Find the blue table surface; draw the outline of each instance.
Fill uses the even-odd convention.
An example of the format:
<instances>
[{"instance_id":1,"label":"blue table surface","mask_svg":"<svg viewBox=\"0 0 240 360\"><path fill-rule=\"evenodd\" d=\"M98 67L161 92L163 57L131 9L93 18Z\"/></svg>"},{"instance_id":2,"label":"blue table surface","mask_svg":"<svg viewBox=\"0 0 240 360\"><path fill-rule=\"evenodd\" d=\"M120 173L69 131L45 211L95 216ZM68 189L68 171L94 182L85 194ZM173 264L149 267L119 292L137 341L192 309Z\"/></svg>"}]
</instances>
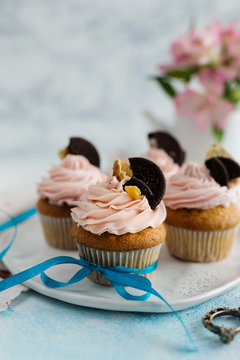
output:
<instances>
[{"instance_id":1,"label":"blue table surface","mask_svg":"<svg viewBox=\"0 0 240 360\"><path fill-rule=\"evenodd\" d=\"M179 312L182 318L188 327L198 347L198 353L189 352L189 344L186 336L175 316L171 313L163 314L131 313L115 312L92 309L69 304L52 299L31 291L22 294L13 301L9 310L0 314L1 343L0 350L0 359L6 360L19 359L74 359L93 360L124 359L128 356L130 360L153 359L205 359L207 355L209 359L239 359L240 334L228 345L221 343L219 337L211 333L203 327L201 320L203 315L213 308L224 306L236 308L240 305L240 285L234 289L209 301L189 309ZM239 325L239 319L229 318L221 319L217 322L229 326L235 326Z\"/></svg>"}]
</instances>

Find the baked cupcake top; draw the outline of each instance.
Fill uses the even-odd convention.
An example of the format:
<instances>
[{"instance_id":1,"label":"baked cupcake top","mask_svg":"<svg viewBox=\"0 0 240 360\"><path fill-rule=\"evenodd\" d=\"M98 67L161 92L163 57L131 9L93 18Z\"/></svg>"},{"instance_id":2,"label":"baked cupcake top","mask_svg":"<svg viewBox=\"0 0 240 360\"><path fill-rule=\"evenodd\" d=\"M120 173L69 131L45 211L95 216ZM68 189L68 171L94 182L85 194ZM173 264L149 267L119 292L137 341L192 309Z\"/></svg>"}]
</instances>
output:
<instances>
[{"instance_id":1,"label":"baked cupcake top","mask_svg":"<svg viewBox=\"0 0 240 360\"><path fill-rule=\"evenodd\" d=\"M164 199L166 206L174 210L183 208L192 209L200 209L205 210L213 208L217 206L229 207L232 203L236 203L237 199L237 190L233 187L222 186L214 180L214 179L210 174L209 168L192 162L182 166L180 173L174 175L169 179L166 192Z\"/></svg>"},{"instance_id":2,"label":"baked cupcake top","mask_svg":"<svg viewBox=\"0 0 240 360\"><path fill-rule=\"evenodd\" d=\"M164 203L161 200L165 191L165 180L160 169L155 164L148 160L140 158L129 158L130 165L125 162L120 161L115 162L113 176L108 178L103 182L89 187L89 191L85 199L75 202L76 207L72 208L72 218L76 223L92 233L99 235L105 232L117 235L129 233L136 233L149 227L157 227L161 225L166 217L166 211ZM158 184L155 192L154 187L155 183ZM143 171L142 179L140 179L142 172Z\"/></svg>"},{"instance_id":3,"label":"baked cupcake top","mask_svg":"<svg viewBox=\"0 0 240 360\"><path fill-rule=\"evenodd\" d=\"M174 163L173 159L164 151L166 150L155 148L150 148L149 151L142 155L142 157L152 161L161 168L162 171L167 181L173 175L179 172L180 168L179 164Z\"/></svg>"},{"instance_id":4,"label":"baked cupcake top","mask_svg":"<svg viewBox=\"0 0 240 360\"><path fill-rule=\"evenodd\" d=\"M81 155L77 155L67 154L63 159L61 164L53 166L49 171L49 177L44 177L38 185L37 190L40 198L49 200L49 204L61 206L66 204L71 206L74 201L81 199L88 189L89 185L93 185L100 181L102 181L107 178L98 168L90 163L87 158Z\"/></svg>"}]
</instances>

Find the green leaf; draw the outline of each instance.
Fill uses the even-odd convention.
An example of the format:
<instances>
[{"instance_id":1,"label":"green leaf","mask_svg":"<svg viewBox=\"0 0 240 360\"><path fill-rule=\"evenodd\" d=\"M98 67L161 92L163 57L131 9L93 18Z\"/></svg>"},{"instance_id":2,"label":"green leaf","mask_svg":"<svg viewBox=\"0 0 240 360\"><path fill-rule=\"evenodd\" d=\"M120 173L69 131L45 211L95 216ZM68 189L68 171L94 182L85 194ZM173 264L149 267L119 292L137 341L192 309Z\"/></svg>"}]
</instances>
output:
<instances>
[{"instance_id":1,"label":"green leaf","mask_svg":"<svg viewBox=\"0 0 240 360\"><path fill-rule=\"evenodd\" d=\"M151 78L158 82L158 83L167 94L172 98L176 96L176 91L172 84L171 85L169 78L165 76L155 76Z\"/></svg>"},{"instance_id":2,"label":"green leaf","mask_svg":"<svg viewBox=\"0 0 240 360\"><path fill-rule=\"evenodd\" d=\"M240 86L236 86L232 91L231 94L230 99L235 106L239 101L240 99Z\"/></svg>"},{"instance_id":3,"label":"green leaf","mask_svg":"<svg viewBox=\"0 0 240 360\"><path fill-rule=\"evenodd\" d=\"M214 125L212 127L212 132L213 136L217 142L221 143L223 139L224 133L224 131L223 130L218 128Z\"/></svg>"},{"instance_id":4,"label":"green leaf","mask_svg":"<svg viewBox=\"0 0 240 360\"><path fill-rule=\"evenodd\" d=\"M168 76L183 80L183 81L188 82L191 80L192 75L196 73L198 71L198 67L191 67L189 68L181 68L169 70L167 73Z\"/></svg>"},{"instance_id":5,"label":"green leaf","mask_svg":"<svg viewBox=\"0 0 240 360\"><path fill-rule=\"evenodd\" d=\"M237 105L237 104L240 100L240 84L239 79L237 79L233 82L229 82L225 83L225 88L224 92L223 97L232 103L233 105Z\"/></svg>"},{"instance_id":6,"label":"green leaf","mask_svg":"<svg viewBox=\"0 0 240 360\"><path fill-rule=\"evenodd\" d=\"M231 95L231 84L227 82L225 84L225 88L223 96L225 96L223 97L229 100Z\"/></svg>"},{"instance_id":7,"label":"green leaf","mask_svg":"<svg viewBox=\"0 0 240 360\"><path fill-rule=\"evenodd\" d=\"M238 77L235 79L236 83L240 84L240 78Z\"/></svg>"}]
</instances>

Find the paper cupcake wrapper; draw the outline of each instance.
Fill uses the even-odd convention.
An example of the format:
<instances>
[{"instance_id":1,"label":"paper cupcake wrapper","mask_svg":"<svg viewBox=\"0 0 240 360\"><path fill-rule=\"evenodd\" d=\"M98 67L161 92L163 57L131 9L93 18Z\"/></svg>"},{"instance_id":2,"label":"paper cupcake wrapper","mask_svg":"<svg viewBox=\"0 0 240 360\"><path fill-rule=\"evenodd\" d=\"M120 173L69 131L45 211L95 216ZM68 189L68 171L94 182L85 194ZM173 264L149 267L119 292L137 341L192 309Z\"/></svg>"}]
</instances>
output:
<instances>
[{"instance_id":1,"label":"paper cupcake wrapper","mask_svg":"<svg viewBox=\"0 0 240 360\"><path fill-rule=\"evenodd\" d=\"M39 214L41 221L45 238L49 245L56 248L68 250L77 250L76 243L71 234L71 230L73 222L71 217L59 218L61 217L54 217L46 215Z\"/></svg>"},{"instance_id":2,"label":"paper cupcake wrapper","mask_svg":"<svg viewBox=\"0 0 240 360\"><path fill-rule=\"evenodd\" d=\"M171 225L166 224L167 231L167 235L166 242L169 252L174 256L183 260L191 261L204 262L213 262L221 260L227 257L231 250L233 243L235 237L236 237L238 226L230 229L225 230L213 231L204 231L192 230L175 227Z\"/></svg>"},{"instance_id":3,"label":"paper cupcake wrapper","mask_svg":"<svg viewBox=\"0 0 240 360\"><path fill-rule=\"evenodd\" d=\"M121 266L135 268L144 268L152 264L157 261L162 244L160 244L150 248L136 250L124 252L110 251L100 250L88 247L78 242L77 244L79 251L81 257L87 260L101 265L102 266ZM111 285L110 281L106 279L98 272L94 271L87 277L92 281L98 284L105 285ZM152 278L154 272L142 275L148 278Z\"/></svg>"}]
</instances>

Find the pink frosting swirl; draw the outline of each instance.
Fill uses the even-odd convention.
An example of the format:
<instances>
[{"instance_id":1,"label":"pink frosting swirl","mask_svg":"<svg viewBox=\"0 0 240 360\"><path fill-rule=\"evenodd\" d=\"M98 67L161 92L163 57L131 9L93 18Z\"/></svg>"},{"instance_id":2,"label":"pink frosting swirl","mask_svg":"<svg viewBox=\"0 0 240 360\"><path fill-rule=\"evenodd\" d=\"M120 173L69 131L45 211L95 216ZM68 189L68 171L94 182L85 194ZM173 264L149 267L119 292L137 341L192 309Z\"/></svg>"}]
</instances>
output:
<instances>
[{"instance_id":1,"label":"pink frosting swirl","mask_svg":"<svg viewBox=\"0 0 240 360\"><path fill-rule=\"evenodd\" d=\"M211 177L208 169L203 165L199 165L195 163L190 163L182 166L181 172L171 177L169 180L164 200L166 206L172 209L188 208L193 209L192 208L205 210L219 206L229 207L231 203L235 203L237 200L237 192L235 188L229 188L225 186L221 186Z\"/></svg>"},{"instance_id":2,"label":"pink frosting swirl","mask_svg":"<svg viewBox=\"0 0 240 360\"><path fill-rule=\"evenodd\" d=\"M53 166L49 171L50 176L42 179L37 188L40 198L48 199L51 204L60 206L64 204L72 205L74 201L81 199L88 189L89 185L95 184L99 181L104 181L106 177L98 168L90 164L90 163L86 157L79 155L72 155L68 154L63 160L61 164Z\"/></svg>"},{"instance_id":3,"label":"pink frosting swirl","mask_svg":"<svg viewBox=\"0 0 240 360\"><path fill-rule=\"evenodd\" d=\"M152 161L157 165L159 166L163 173L167 181L170 177L178 172L180 168L178 164L174 163L173 159L162 149L154 148L150 148L148 152L142 155L142 157Z\"/></svg>"},{"instance_id":4,"label":"pink frosting swirl","mask_svg":"<svg viewBox=\"0 0 240 360\"><path fill-rule=\"evenodd\" d=\"M150 207L147 199L144 195L138 200L134 200L122 189L122 182L120 182L114 177L110 177L102 183L89 187L89 192L87 198L74 203L74 204L78 206L72 209L72 218L76 223L92 233L100 235L105 232L120 235L127 233L136 233L148 227L156 227L162 224L166 217L166 209L162 200L154 211Z\"/></svg>"}]
</instances>

